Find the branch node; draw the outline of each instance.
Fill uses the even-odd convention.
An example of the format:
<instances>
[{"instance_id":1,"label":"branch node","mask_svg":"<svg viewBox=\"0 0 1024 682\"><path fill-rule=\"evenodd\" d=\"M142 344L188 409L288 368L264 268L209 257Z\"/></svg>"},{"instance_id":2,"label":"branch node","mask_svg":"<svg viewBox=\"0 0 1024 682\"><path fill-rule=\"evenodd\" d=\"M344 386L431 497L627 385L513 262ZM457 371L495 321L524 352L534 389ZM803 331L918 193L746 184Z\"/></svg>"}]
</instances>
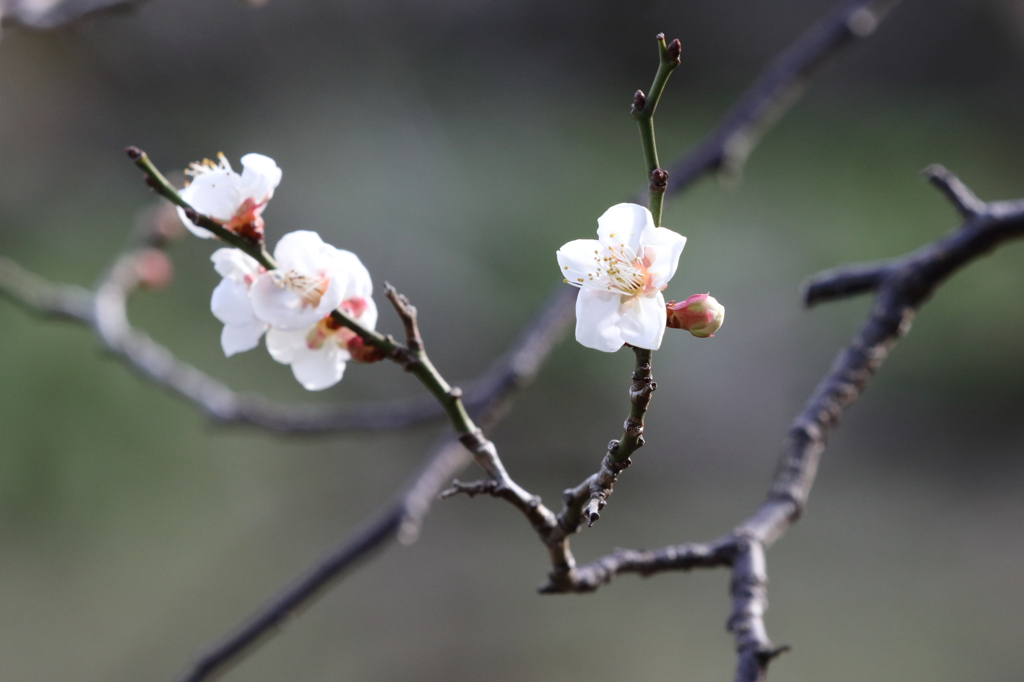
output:
<instances>
[{"instance_id":1,"label":"branch node","mask_svg":"<svg viewBox=\"0 0 1024 682\"><path fill-rule=\"evenodd\" d=\"M455 479L450 487L439 494L439 499L444 500L459 494L465 494L472 498L479 494L497 495L501 488L501 484L493 479L489 479L466 483L460 481Z\"/></svg>"},{"instance_id":2,"label":"branch node","mask_svg":"<svg viewBox=\"0 0 1024 682\"><path fill-rule=\"evenodd\" d=\"M682 49L680 39L674 39L667 47L667 57L677 65L679 65L681 61L681 51Z\"/></svg>"},{"instance_id":3,"label":"branch node","mask_svg":"<svg viewBox=\"0 0 1024 682\"><path fill-rule=\"evenodd\" d=\"M638 89L634 95L632 105L631 114L638 114L643 110L646 104L646 96L642 90Z\"/></svg>"},{"instance_id":4,"label":"branch node","mask_svg":"<svg viewBox=\"0 0 1024 682\"><path fill-rule=\"evenodd\" d=\"M424 347L417 323L417 310L409 301L406 296L399 294L395 288L386 281L384 287L385 297L391 302L405 329L406 337L406 345L412 356L422 351ZM409 359L418 361L414 357Z\"/></svg>"},{"instance_id":5,"label":"branch node","mask_svg":"<svg viewBox=\"0 0 1024 682\"><path fill-rule=\"evenodd\" d=\"M668 183L669 172L660 168L656 168L651 172L650 177L649 189L654 192L663 193L666 191Z\"/></svg>"}]
</instances>

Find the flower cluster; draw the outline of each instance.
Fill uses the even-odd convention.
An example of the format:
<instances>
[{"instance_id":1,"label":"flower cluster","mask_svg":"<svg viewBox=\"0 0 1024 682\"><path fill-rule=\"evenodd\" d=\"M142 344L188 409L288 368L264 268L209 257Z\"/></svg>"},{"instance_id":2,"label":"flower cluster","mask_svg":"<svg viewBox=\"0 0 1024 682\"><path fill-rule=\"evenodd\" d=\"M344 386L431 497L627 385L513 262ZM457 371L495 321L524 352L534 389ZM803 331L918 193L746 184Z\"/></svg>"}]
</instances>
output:
<instances>
[{"instance_id":1,"label":"flower cluster","mask_svg":"<svg viewBox=\"0 0 1024 682\"><path fill-rule=\"evenodd\" d=\"M277 268L267 271L252 257L235 248L220 248L210 257L222 279L212 294L211 311L224 325L220 341L226 356L255 348L265 333L267 349L276 361L290 365L297 381L308 390L322 390L340 382L348 360L372 361L380 358L352 331L338 324L330 314L339 309L371 331L378 320L370 275L356 255L323 242L317 232L297 231L284 235L273 250ZM272 158L250 153L242 158L244 170L240 177L222 155L218 164L209 161L191 166L192 182L180 195L200 213L208 216L231 231L261 243L263 236L262 212L282 176ZM211 237L212 233L191 223L181 212L184 225L200 237Z\"/></svg>"}]
</instances>

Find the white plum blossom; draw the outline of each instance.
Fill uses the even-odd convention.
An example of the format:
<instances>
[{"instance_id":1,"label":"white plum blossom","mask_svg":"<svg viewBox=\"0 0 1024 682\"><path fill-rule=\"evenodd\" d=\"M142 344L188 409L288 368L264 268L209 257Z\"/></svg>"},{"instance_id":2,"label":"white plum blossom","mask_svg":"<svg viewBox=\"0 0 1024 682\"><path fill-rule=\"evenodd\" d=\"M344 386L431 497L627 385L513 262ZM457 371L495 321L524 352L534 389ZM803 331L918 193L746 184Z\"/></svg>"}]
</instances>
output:
<instances>
[{"instance_id":1,"label":"white plum blossom","mask_svg":"<svg viewBox=\"0 0 1024 682\"><path fill-rule=\"evenodd\" d=\"M235 248L222 248L214 252L211 256L215 269L223 278L214 290L211 300L211 309L215 317L224 324L221 336L221 345L226 356L256 348L263 334L270 326L255 316L249 297L250 288L258 276L266 270L254 259Z\"/></svg>"},{"instance_id":2,"label":"white plum blossom","mask_svg":"<svg viewBox=\"0 0 1024 682\"><path fill-rule=\"evenodd\" d=\"M353 271L363 274L369 284L369 276L358 257L351 252L324 243L315 231L296 231L284 235L276 245L274 255L278 269L265 272L257 277L250 291L250 299L256 316L278 330L293 331L308 329L341 305Z\"/></svg>"},{"instance_id":3,"label":"white plum blossom","mask_svg":"<svg viewBox=\"0 0 1024 682\"><path fill-rule=\"evenodd\" d=\"M636 204L623 203L610 207L598 220L598 239L580 239L565 244L556 254L565 281L581 289L576 302L576 338L583 346L613 353L625 343L641 348L655 350L659 348L666 328L666 307L662 291L675 273L686 238L669 229L655 226L650 211Z\"/></svg>"},{"instance_id":4,"label":"white plum blossom","mask_svg":"<svg viewBox=\"0 0 1024 682\"><path fill-rule=\"evenodd\" d=\"M181 197L199 213L205 215L231 231L258 241L262 240L264 222L261 214L281 180L282 172L273 159L260 154L252 153L242 156L243 173L234 172L224 154L218 154L218 163L208 160L192 163L186 173L192 176L192 181L180 193ZM184 225L195 235L204 238L210 238L214 236L210 231L196 225L187 219L184 210L179 207L178 214Z\"/></svg>"},{"instance_id":5,"label":"white plum blossom","mask_svg":"<svg viewBox=\"0 0 1024 682\"><path fill-rule=\"evenodd\" d=\"M374 348L365 345L356 333L342 326L327 314L302 328L285 329L275 326L267 332L266 344L271 356L278 362L290 365L297 381L308 390L322 390L334 385L342 378L346 364L351 359L370 361L381 359ZM332 285L337 284L341 301L337 307L369 330L374 330L378 313L372 297L372 284L369 273L356 256L350 252L338 250L343 256L344 269L331 272Z\"/></svg>"}]
</instances>

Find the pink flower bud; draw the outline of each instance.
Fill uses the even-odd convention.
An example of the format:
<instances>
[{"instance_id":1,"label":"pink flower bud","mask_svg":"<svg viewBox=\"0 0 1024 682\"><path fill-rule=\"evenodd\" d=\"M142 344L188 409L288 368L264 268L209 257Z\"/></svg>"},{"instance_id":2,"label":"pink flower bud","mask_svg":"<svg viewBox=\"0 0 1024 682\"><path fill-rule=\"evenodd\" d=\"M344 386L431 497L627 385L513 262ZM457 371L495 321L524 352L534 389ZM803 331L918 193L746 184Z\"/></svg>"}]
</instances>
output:
<instances>
[{"instance_id":1,"label":"pink flower bud","mask_svg":"<svg viewBox=\"0 0 1024 682\"><path fill-rule=\"evenodd\" d=\"M170 283L173 273L173 267L170 260L163 251L155 248L145 248L137 253L134 264L139 283L142 287L153 290L163 289Z\"/></svg>"},{"instance_id":2,"label":"pink flower bud","mask_svg":"<svg viewBox=\"0 0 1024 682\"><path fill-rule=\"evenodd\" d=\"M708 294L695 294L678 303L672 301L667 304L667 326L671 328L682 329L690 332L694 336L700 338L710 338L722 326L724 319L724 307L713 297Z\"/></svg>"}]
</instances>

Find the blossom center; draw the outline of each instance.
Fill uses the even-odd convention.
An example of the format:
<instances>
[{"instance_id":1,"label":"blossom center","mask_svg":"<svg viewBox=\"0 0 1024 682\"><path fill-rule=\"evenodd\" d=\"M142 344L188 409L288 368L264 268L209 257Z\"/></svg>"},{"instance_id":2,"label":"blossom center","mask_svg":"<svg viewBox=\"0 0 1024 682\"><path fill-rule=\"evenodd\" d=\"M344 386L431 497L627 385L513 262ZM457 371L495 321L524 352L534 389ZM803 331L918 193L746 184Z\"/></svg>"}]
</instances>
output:
<instances>
[{"instance_id":1,"label":"blossom center","mask_svg":"<svg viewBox=\"0 0 1024 682\"><path fill-rule=\"evenodd\" d=\"M246 198L234 214L231 219L223 224L226 229L254 241L262 241L264 230L264 220L260 214L267 203L266 199L258 203L253 198Z\"/></svg>"},{"instance_id":2,"label":"blossom center","mask_svg":"<svg viewBox=\"0 0 1024 682\"><path fill-rule=\"evenodd\" d=\"M290 291L298 296L304 304L314 307L318 306L330 283L329 278L322 274L312 277L291 271L272 271L272 281L278 287Z\"/></svg>"},{"instance_id":3,"label":"blossom center","mask_svg":"<svg viewBox=\"0 0 1024 682\"><path fill-rule=\"evenodd\" d=\"M629 247L623 244L616 245L604 244L604 254L595 250L595 271L586 273L589 281L569 283L582 287L606 290L630 296L653 293L653 275L649 272L652 260L651 254L645 254L642 258Z\"/></svg>"}]
</instances>

